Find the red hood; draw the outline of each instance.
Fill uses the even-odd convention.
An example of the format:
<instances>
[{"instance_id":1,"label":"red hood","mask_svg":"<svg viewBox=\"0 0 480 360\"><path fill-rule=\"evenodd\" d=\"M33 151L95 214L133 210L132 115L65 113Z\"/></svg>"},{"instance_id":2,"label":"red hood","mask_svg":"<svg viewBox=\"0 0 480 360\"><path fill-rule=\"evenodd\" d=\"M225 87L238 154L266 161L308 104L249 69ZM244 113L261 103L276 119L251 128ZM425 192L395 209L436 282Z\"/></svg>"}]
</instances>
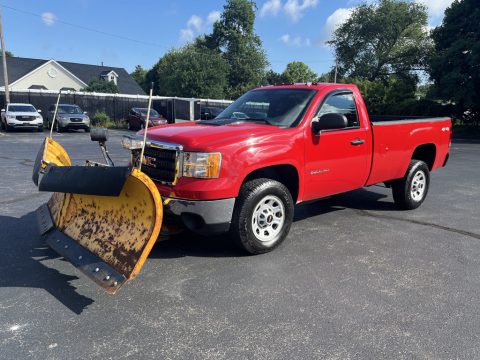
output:
<instances>
[{"instance_id":1,"label":"red hood","mask_svg":"<svg viewBox=\"0 0 480 360\"><path fill-rule=\"evenodd\" d=\"M187 150L217 150L222 147L252 139L257 139L264 136L271 136L275 134L280 134L286 130L274 126L252 123L243 123L223 125L216 126L212 125L199 124L194 122L160 126L148 131L147 137L152 140L182 145Z\"/></svg>"}]
</instances>

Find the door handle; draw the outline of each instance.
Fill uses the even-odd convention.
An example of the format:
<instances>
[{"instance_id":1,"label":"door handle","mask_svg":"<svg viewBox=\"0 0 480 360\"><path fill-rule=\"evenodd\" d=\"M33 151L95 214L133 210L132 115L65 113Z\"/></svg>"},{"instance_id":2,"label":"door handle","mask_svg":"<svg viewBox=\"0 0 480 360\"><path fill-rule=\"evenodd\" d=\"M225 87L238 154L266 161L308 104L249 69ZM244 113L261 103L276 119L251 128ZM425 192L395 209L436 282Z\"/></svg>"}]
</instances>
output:
<instances>
[{"instance_id":1,"label":"door handle","mask_svg":"<svg viewBox=\"0 0 480 360\"><path fill-rule=\"evenodd\" d=\"M352 141L351 140L351 145L356 146L361 145L365 143L365 140L363 139L356 139Z\"/></svg>"}]
</instances>

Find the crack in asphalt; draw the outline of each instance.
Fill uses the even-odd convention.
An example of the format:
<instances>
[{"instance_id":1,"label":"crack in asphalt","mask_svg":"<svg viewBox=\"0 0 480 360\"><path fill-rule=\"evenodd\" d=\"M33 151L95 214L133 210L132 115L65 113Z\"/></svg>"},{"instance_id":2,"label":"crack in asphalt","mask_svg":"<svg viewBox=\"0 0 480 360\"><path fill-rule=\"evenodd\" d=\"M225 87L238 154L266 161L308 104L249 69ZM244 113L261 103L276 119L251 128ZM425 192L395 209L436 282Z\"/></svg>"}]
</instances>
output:
<instances>
[{"instance_id":1,"label":"crack in asphalt","mask_svg":"<svg viewBox=\"0 0 480 360\"><path fill-rule=\"evenodd\" d=\"M442 230L458 234L474 238L480 240L480 235L478 234L463 230L428 222L410 219L397 218L397 217L386 215L375 214L365 210L354 209L355 212L363 216L365 216L382 219L391 220L395 220L419 225L426 226Z\"/></svg>"}]
</instances>

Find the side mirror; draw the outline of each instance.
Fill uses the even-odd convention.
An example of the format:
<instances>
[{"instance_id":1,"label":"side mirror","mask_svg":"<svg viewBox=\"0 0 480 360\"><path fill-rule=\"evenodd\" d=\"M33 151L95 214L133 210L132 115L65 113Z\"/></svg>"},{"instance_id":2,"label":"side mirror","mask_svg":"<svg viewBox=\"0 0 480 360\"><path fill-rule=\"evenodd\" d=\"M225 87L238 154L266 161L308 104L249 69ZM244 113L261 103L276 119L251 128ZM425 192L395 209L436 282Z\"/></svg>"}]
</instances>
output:
<instances>
[{"instance_id":1,"label":"side mirror","mask_svg":"<svg viewBox=\"0 0 480 360\"><path fill-rule=\"evenodd\" d=\"M323 115L316 121L312 121L312 130L317 136L322 130L327 130L342 129L348 127L348 121L345 115L337 113L328 113Z\"/></svg>"},{"instance_id":2,"label":"side mirror","mask_svg":"<svg viewBox=\"0 0 480 360\"><path fill-rule=\"evenodd\" d=\"M100 143L105 143L108 139L108 129L106 128L92 128L90 134L91 139L92 141L96 141Z\"/></svg>"},{"instance_id":3,"label":"side mirror","mask_svg":"<svg viewBox=\"0 0 480 360\"><path fill-rule=\"evenodd\" d=\"M43 111L41 109L37 109L37 112L40 113Z\"/></svg>"},{"instance_id":4,"label":"side mirror","mask_svg":"<svg viewBox=\"0 0 480 360\"><path fill-rule=\"evenodd\" d=\"M88 115L88 112L86 111L84 111L83 114Z\"/></svg>"},{"instance_id":5,"label":"side mirror","mask_svg":"<svg viewBox=\"0 0 480 360\"><path fill-rule=\"evenodd\" d=\"M5 112L5 109L1 109L1 112Z\"/></svg>"}]
</instances>

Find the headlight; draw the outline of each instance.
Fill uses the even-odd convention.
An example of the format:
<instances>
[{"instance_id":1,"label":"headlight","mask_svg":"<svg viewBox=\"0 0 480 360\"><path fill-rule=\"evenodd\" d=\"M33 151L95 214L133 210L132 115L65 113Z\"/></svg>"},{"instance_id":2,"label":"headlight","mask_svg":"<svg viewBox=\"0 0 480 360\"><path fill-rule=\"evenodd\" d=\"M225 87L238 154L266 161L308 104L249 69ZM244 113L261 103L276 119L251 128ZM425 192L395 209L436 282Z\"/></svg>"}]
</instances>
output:
<instances>
[{"instance_id":1,"label":"headlight","mask_svg":"<svg viewBox=\"0 0 480 360\"><path fill-rule=\"evenodd\" d=\"M10 119L14 119L17 117L14 115L7 115L7 118Z\"/></svg>"},{"instance_id":2,"label":"headlight","mask_svg":"<svg viewBox=\"0 0 480 360\"><path fill-rule=\"evenodd\" d=\"M207 153L187 152L183 153L183 176L187 177L202 178L218 178L220 174L221 160L221 153Z\"/></svg>"},{"instance_id":3,"label":"headlight","mask_svg":"<svg viewBox=\"0 0 480 360\"><path fill-rule=\"evenodd\" d=\"M57 115L58 120L59 120L63 121L67 119L67 117L59 115L58 117Z\"/></svg>"},{"instance_id":4,"label":"headlight","mask_svg":"<svg viewBox=\"0 0 480 360\"><path fill-rule=\"evenodd\" d=\"M42 119L42 116L41 115L37 115L36 118L37 119Z\"/></svg>"},{"instance_id":5,"label":"headlight","mask_svg":"<svg viewBox=\"0 0 480 360\"><path fill-rule=\"evenodd\" d=\"M137 150L142 148L143 144L143 139L131 136L123 136L122 139L121 143L124 148L131 150Z\"/></svg>"}]
</instances>

